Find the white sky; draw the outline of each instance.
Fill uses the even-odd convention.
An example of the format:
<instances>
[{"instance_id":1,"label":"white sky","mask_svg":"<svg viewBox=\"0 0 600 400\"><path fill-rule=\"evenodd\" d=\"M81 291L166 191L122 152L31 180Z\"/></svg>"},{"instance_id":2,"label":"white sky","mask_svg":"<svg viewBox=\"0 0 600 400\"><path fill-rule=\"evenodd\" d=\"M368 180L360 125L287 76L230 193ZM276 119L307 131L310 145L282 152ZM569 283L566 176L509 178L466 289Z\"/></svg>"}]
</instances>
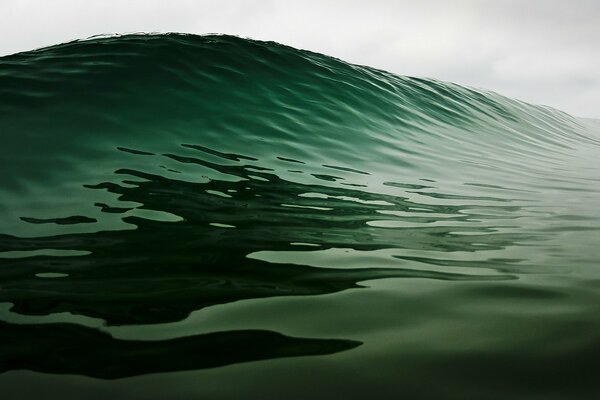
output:
<instances>
[{"instance_id":1,"label":"white sky","mask_svg":"<svg viewBox=\"0 0 600 400\"><path fill-rule=\"evenodd\" d=\"M278 42L331 55L353 63L364 64L403 75L424 76L492 90L533 103L549 105L583 117L600 117L600 0L355 0L264 0L144 0L0 0L0 56L103 33L150 32L224 33Z\"/></svg>"}]
</instances>

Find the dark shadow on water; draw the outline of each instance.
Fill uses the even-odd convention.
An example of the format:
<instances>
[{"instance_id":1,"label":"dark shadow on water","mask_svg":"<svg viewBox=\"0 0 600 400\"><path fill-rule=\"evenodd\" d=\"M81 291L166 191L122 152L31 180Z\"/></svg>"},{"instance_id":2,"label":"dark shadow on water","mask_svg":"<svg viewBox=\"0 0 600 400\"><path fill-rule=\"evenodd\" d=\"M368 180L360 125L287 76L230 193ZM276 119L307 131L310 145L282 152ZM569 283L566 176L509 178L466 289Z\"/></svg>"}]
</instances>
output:
<instances>
[{"instance_id":1,"label":"dark shadow on water","mask_svg":"<svg viewBox=\"0 0 600 400\"><path fill-rule=\"evenodd\" d=\"M247 330L216 332L159 341L137 341L116 339L103 332L73 324L16 325L0 322L0 339L4 345L0 349L0 373L11 370L22 369L55 374L76 374L105 379L115 379L144 374L210 368L245 362L286 357L330 354L358 347L360 342L346 340L296 338L265 330Z\"/></svg>"}]
</instances>

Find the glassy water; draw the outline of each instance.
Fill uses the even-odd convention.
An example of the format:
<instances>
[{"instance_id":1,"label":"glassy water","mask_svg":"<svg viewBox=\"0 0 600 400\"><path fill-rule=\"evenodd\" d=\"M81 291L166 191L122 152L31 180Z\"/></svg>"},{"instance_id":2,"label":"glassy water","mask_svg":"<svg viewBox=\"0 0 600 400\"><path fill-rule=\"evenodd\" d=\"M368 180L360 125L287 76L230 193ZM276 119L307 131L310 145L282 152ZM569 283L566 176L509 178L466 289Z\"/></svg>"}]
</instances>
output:
<instances>
[{"instance_id":1,"label":"glassy water","mask_svg":"<svg viewBox=\"0 0 600 400\"><path fill-rule=\"evenodd\" d=\"M6 398L123 399L335 398L538 399L593 398L600 395L597 380L600 351L600 121L579 119L550 108L531 105L492 93L428 79L404 77L281 45L226 36L168 35L100 37L0 58L0 391Z\"/></svg>"}]
</instances>

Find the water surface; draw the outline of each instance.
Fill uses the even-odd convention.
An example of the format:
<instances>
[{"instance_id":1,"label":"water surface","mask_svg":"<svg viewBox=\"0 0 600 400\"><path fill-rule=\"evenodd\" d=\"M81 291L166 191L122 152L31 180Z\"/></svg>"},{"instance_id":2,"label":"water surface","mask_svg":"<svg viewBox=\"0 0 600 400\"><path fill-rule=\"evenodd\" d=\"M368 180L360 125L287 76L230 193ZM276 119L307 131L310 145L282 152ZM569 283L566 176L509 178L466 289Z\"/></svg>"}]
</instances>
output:
<instances>
[{"instance_id":1,"label":"water surface","mask_svg":"<svg viewBox=\"0 0 600 400\"><path fill-rule=\"evenodd\" d=\"M587 399L597 397L597 359L600 355L600 272L598 265L600 234L600 123L482 91L429 79L404 77L277 44L230 37L168 34L93 38L0 58L0 390L10 398L74 398L173 399L286 398Z\"/></svg>"}]
</instances>

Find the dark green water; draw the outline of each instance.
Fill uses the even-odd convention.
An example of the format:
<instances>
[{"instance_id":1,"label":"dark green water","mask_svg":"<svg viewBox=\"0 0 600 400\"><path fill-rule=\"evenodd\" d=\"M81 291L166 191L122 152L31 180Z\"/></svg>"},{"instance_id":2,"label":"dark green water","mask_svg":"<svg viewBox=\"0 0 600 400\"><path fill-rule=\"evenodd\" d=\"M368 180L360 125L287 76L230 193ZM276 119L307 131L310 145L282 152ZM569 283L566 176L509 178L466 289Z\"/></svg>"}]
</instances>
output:
<instances>
[{"instance_id":1,"label":"dark green water","mask_svg":"<svg viewBox=\"0 0 600 400\"><path fill-rule=\"evenodd\" d=\"M134 35L76 42L0 58L0 393L3 399L321 399L362 398L401 399L590 399L599 396L600 348L600 123L484 92L432 80L403 77L285 46L224 36Z\"/></svg>"}]
</instances>

